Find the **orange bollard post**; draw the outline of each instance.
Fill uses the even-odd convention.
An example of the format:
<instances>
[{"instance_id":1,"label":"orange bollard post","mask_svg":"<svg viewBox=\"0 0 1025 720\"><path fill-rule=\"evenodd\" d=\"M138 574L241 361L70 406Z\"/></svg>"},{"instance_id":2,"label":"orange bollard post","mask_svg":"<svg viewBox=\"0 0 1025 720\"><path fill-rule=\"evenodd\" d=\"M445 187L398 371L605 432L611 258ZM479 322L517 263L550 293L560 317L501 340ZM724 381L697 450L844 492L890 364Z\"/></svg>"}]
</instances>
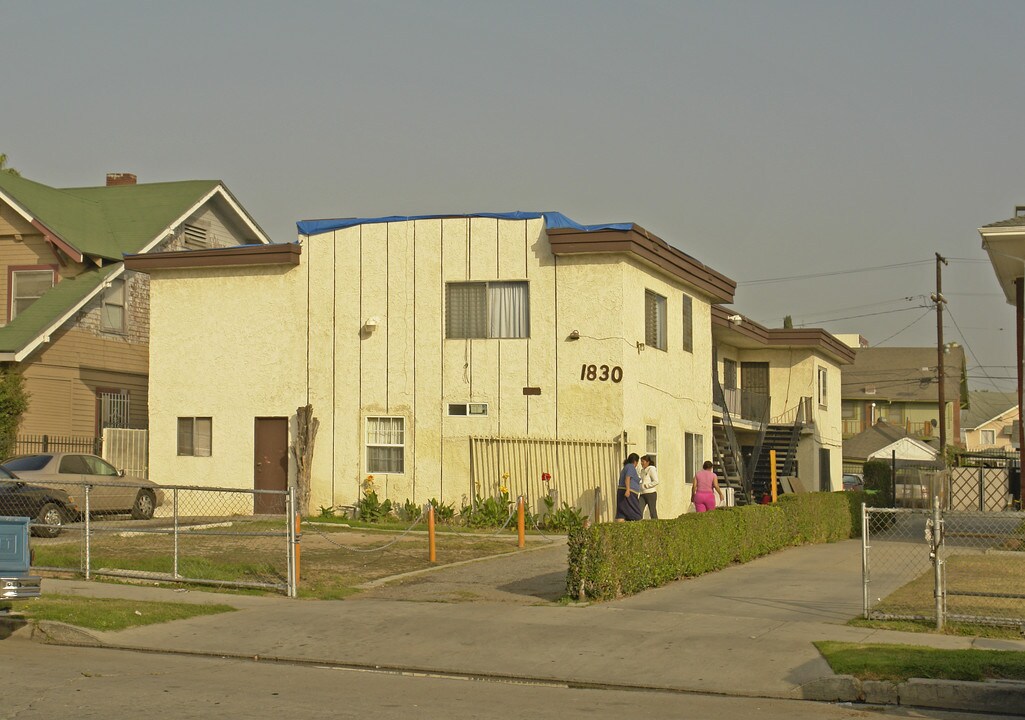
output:
<instances>
[{"instance_id":1,"label":"orange bollard post","mask_svg":"<svg viewBox=\"0 0 1025 720\"><path fill-rule=\"evenodd\" d=\"M518 518L517 522L518 534L518 548L525 548L525 505L523 496L521 495L518 499Z\"/></svg>"},{"instance_id":2,"label":"orange bollard post","mask_svg":"<svg viewBox=\"0 0 1025 720\"><path fill-rule=\"evenodd\" d=\"M770 465L771 487L771 499L773 503L777 503L777 497L778 493L777 488L776 461L776 450L770 450Z\"/></svg>"},{"instance_id":3,"label":"orange bollard post","mask_svg":"<svg viewBox=\"0 0 1025 720\"><path fill-rule=\"evenodd\" d=\"M296 588L297 590L300 577L300 561L301 551L300 547L301 529L301 515L297 512L295 515L295 555L294 559Z\"/></svg>"},{"instance_id":4,"label":"orange bollard post","mask_svg":"<svg viewBox=\"0 0 1025 720\"><path fill-rule=\"evenodd\" d=\"M428 518L429 555L429 562L433 563L436 562L435 524L435 513L433 503L429 509Z\"/></svg>"}]
</instances>

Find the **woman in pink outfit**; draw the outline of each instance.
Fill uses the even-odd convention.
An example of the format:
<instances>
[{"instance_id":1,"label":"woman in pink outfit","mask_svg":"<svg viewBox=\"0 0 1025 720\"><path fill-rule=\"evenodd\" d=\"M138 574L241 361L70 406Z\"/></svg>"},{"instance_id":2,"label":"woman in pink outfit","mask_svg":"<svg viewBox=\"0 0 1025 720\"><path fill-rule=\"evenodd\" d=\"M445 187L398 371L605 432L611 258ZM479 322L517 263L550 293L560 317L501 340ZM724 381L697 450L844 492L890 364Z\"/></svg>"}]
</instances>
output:
<instances>
[{"instance_id":1,"label":"woman in pink outfit","mask_svg":"<svg viewBox=\"0 0 1025 720\"><path fill-rule=\"evenodd\" d=\"M703 469L695 475L692 488L692 496L691 500L694 504L697 512L704 512L708 510L713 510L716 506L715 498L717 494L720 500L724 502L724 495L719 486L716 475L712 470L713 465L709 460L703 463Z\"/></svg>"}]
</instances>

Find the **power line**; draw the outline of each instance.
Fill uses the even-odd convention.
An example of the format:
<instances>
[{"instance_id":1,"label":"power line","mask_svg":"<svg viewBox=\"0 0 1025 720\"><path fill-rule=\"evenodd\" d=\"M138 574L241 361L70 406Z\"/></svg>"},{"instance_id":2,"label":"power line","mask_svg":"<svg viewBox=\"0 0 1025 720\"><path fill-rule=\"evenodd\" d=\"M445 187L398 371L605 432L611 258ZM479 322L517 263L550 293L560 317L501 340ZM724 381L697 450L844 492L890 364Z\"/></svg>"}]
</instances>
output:
<instances>
[{"instance_id":1,"label":"power line","mask_svg":"<svg viewBox=\"0 0 1025 720\"><path fill-rule=\"evenodd\" d=\"M815 325L825 323L834 322L842 320L863 318L910 311L916 309L920 309L926 306L914 306L906 308L902 308L878 312L832 318L828 318L818 319L802 323L796 323L794 327L806 327L810 325Z\"/></svg>"},{"instance_id":2,"label":"power line","mask_svg":"<svg viewBox=\"0 0 1025 720\"><path fill-rule=\"evenodd\" d=\"M873 267L824 272L772 278L765 278L747 281L741 281L736 284L740 285L758 285L817 278L893 269L931 263L933 260L921 260Z\"/></svg>"},{"instance_id":3,"label":"power line","mask_svg":"<svg viewBox=\"0 0 1025 720\"><path fill-rule=\"evenodd\" d=\"M897 332L881 341L876 343L877 347L899 335L932 313L932 308L926 310L926 312Z\"/></svg>"},{"instance_id":4,"label":"power line","mask_svg":"<svg viewBox=\"0 0 1025 720\"><path fill-rule=\"evenodd\" d=\"M949 307L948 306L947 311L951 319L961 338L964 345L968 350L975 362L980 363L979 359L975 354L960 328ZM983 366L979 365L977 366L983 370L983 374L989 379L994 388L998 390L996 383L988 375Z\"/></svg>"}]
</instances>

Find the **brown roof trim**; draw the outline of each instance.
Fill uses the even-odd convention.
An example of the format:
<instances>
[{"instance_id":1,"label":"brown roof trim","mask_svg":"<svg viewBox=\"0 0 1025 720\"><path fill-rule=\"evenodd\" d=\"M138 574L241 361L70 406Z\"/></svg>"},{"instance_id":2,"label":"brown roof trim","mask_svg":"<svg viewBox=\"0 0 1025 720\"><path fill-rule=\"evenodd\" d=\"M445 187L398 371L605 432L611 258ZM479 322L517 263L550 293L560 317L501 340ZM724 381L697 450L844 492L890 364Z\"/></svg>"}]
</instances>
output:
<instances>
[{"instance_id":1,"label":"brown roof trim","mask_svg":"<svg viewBox=\"0 0 1025 720\"><path fill-rule=\"evenodd\" d=\"M732 324L728 318L736 313L718 305L713 305L711 309L712 326L725 328L768 346L781 347L806 347L818 349L834 357L841 364L853 364L856 351L840 341L825 330L818 328L796 328L768 329L744 316L740 324Z\"/></svg>"},{"instance_id":2,"label":"brown roof trim","mask_svg":"<svg viewBox=\"0 0 1025 720\"><path fill-rule=\"evenodd\" d=\"M177 269L250 266L259 265L299 265L302 246L297 243L286 244L256 244L198 250L167 252L126 255L124 259L125 267L132 270L144 272Z\"/></svg>"},{"instance_id":3,"label":"brown roof trim","mask_svg":"<svg viewBox=\"0 0 1025 720\"><path fill-rule=\"evenodd\" d=\"M737 282L694 259L638 225L634 224L630 230L601 230L585 232L570 228L551 229L547 231L553 254L562 255L596 253L626 253L633 254L656 266L668 274L696 287L709 294L715 302L733 302Z\"/></svg>"}]
</instances>

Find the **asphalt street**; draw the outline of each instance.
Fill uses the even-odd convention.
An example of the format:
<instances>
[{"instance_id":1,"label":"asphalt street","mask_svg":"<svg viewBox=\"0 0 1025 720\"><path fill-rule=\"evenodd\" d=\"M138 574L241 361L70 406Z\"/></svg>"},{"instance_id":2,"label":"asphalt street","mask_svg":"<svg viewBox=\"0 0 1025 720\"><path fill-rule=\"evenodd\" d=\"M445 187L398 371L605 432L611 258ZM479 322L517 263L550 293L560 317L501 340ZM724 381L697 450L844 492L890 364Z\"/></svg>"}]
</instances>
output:
<instances>
[{"instance_id":1,"label":"asphalt street","mask_svg":"<svg viewBox=\"0 0 1025 720\"><path fill-rule=\"evenodd\" d=\"M848 720L862 718L934 718L940 720L970 720L986 715L917 710L897 707L868 708L779 699L741 698L689 693L580 689L557 685L530 685L417 675L347 670L323 665L286 664L105 649L49 646L16 638L0 641L0 717L4 720L50 720L63 717L85 720L152 716L167 719L318 717L375 719L449 719L530 717L534 720L567 720L603 718L686 718L690 720L751 717L768 720Z\"/></svg>"}]
</instances>

